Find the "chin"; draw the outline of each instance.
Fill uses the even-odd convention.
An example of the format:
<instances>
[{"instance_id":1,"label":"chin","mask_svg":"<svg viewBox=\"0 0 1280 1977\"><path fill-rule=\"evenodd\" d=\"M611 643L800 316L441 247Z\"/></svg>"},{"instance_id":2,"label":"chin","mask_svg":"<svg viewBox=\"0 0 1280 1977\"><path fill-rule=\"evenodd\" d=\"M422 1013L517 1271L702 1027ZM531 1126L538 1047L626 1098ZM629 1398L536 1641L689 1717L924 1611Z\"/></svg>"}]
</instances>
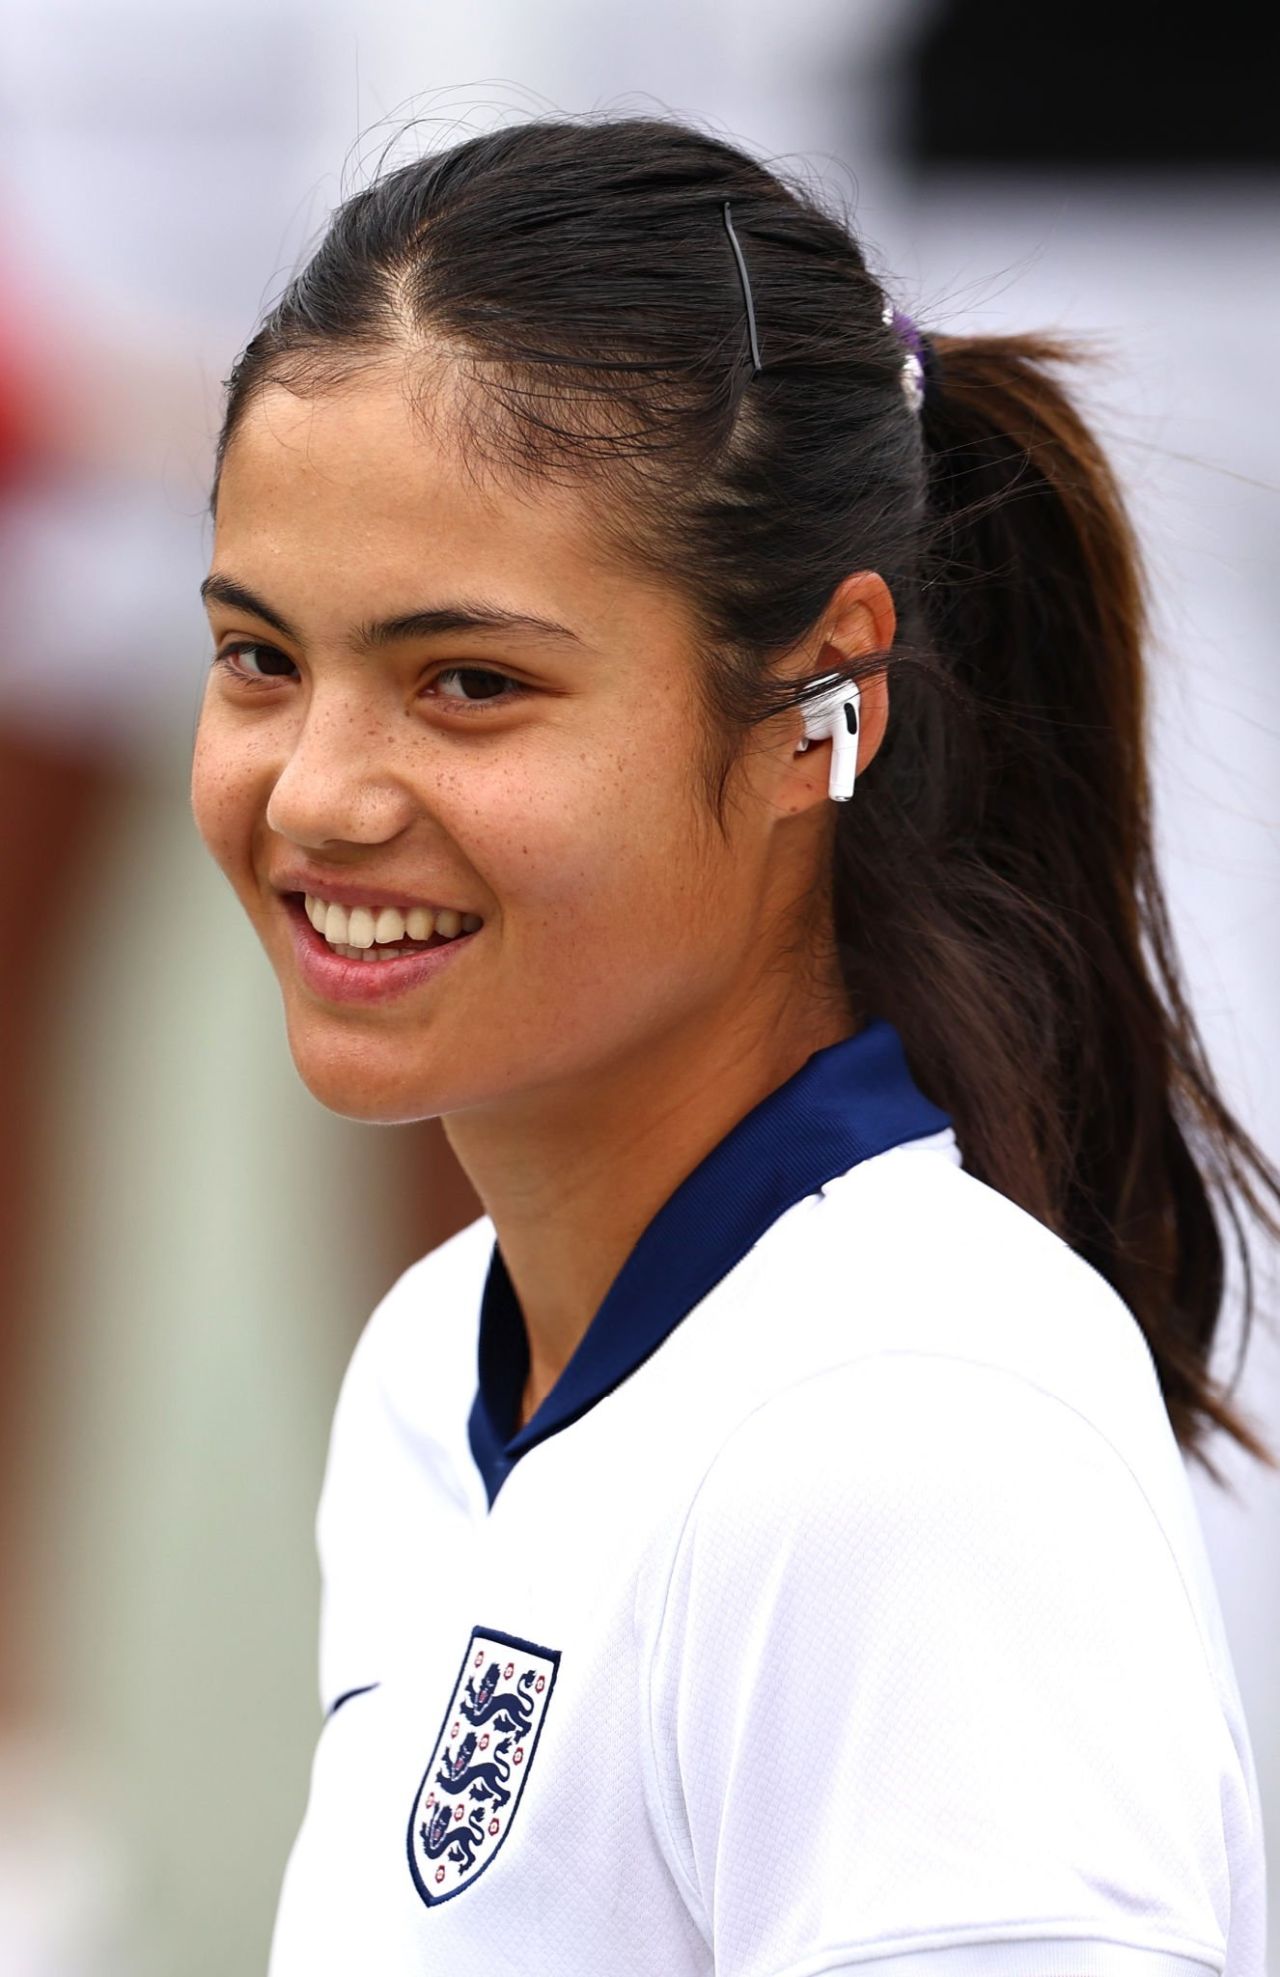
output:
<instances>
[{"instance_id":1,"label":"chin","mask_svg":"<svg viewBox=\"0 0 1280 1977\"><path fill-rule=\"evenodd\" d=\"M360 1123L400 1125L438 1116L451 1108L452 1094L444 1089L433 1090L429 1077L407 1082L402 1054L354 1036L346 1042L289 1026L289 1045L297 1072L312 1096L333 1113Z\"/></svg>"}]
</instances>

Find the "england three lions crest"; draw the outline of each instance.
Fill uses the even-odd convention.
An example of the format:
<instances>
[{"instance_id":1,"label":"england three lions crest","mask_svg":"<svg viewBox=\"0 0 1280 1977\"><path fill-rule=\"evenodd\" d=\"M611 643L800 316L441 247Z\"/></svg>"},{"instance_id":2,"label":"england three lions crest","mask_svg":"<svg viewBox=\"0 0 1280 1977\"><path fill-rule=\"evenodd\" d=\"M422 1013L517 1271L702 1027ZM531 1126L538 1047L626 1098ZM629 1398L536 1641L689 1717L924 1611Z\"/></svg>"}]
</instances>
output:
<instances>
[{"instance_id":1,"label":"england three lions crest","mask_svg":"<svg viewBox=\"0 0 1280 1977\"><path fill-rule=\"evenodd\" d=\"M510 1829L528 1777L558 1669L560 1653L494 1630L474 1628L431 1757L415 1797L407 1837L409 1863L417 1890L427 1904L436 1904L462 1892L491 1864Z\"/></svg>"}]
</instances>

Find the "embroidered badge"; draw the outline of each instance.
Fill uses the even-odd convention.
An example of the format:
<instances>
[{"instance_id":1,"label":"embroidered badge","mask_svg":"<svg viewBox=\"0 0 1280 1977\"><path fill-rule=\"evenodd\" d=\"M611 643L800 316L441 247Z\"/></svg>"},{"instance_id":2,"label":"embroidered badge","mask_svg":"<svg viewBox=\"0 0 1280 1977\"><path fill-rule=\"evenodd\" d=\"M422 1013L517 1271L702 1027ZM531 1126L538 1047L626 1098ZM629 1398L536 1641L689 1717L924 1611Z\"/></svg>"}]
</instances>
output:
<instances>
[{"instance_id":1,"label":"embroidered badge","mask_svg":"<svg viewBox=\"0 0 1280 1977\"><path fill-rule=\"evenodd\" d=\"M560 1653L491 1629L476 1628L473 1632L436 1743L413 1803L407 1838L409 1863L417 1890L427 1904L435 1904L462 1892L492 1861L506 1837L525 1786L558 1669Z\"/></svg>"}]
</instances>

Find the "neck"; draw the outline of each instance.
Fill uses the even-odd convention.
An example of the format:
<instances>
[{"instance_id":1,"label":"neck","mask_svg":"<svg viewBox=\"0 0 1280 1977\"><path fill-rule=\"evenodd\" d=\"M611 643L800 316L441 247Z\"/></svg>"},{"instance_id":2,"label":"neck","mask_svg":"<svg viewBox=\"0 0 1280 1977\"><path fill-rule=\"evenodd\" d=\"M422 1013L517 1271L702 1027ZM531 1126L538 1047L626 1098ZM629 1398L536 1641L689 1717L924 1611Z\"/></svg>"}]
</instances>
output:
<instances>
[{"instance_id":1,"label":"neck","mask_svg":"<svg viewBox=\"0 0 1280 1977\"><path fill-rule=\"evenodd\" d=\"M794 1074L814 1051L855 1033L860 1026L839 995L820 1007L797 995L767 1015L710 1011L573 1081L502 1106L450 1114L445 1122L449 1142L491 1219L526 1323L530 1361L521 1424L554 1386L643 1230L680 1183L747 1112Z\"/></svg>"}]
</instances>

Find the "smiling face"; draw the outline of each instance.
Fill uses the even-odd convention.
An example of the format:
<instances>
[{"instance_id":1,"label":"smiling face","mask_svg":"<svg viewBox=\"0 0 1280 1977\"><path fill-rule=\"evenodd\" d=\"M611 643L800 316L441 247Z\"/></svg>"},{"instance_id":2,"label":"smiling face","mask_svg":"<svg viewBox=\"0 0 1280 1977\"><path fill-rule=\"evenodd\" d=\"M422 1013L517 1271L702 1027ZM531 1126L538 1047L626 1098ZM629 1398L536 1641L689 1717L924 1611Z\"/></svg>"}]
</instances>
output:
<instances>
[{"instance_id":1,"label":"smiling face","mask_svg":"<svg viewBox=\"0 0 1280 1977\"><path fill-rule=\"evenodd\" d=\"M272 386L250 408L224 458L207 604L218 656L208 680L194 755L193 804L199 829L250 916L281 982L291 1049L305 1083L331 1109L362 1120L403 1121L512 1102L644 1055L660 1037L733 1018L777 971L778 916L797 889L796 858L779 856L778 809L750 793L768 787L768 763L740 783L722 838L700 796L692 620L680 599L609 563L591 540L589 492L550 485L522 492L479 482L460 465L445 425L414 417L397 372L387 370L305 400ZM452 909L425 949L411 940L429 909ZM366 962L332 948L363 949L374 937L399 958ZM372 626L410 615L417 623L370 639ZM509 623L466 623L466 615L509 614Z\"/></svg>"}]
</instances>

